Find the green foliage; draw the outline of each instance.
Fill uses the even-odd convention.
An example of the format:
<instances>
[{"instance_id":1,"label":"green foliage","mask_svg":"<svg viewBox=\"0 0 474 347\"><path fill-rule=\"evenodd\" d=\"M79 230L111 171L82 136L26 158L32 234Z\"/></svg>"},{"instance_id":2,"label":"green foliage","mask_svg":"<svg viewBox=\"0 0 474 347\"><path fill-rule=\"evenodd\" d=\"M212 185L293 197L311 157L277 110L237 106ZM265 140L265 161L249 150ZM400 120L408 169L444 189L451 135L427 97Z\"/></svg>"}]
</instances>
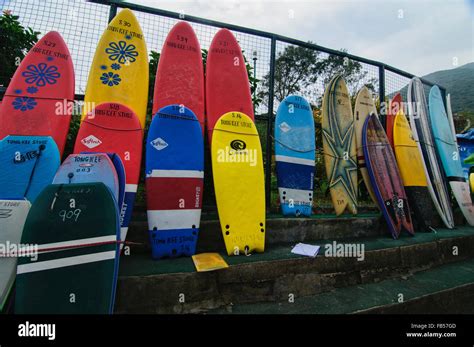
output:
<instances>
[{"instance_id":1,"label":"green foliage","mask_svg":"<svg viewBox=\"0 0 474 347\"><path fill-rule=\"evenodd\" d=\"M326 57L321 57L321 52L304 47L291 45L286 47L283 51L278 54L275 64L275 75L274 84L275 98L279 103L287 96L291 94L298 94L307 98L317 106L321 106L322 98L314 99L315 95L321 95L317 91L317 84L326 84L335 74L342 74L347 83L352 94L354 94L362 85L364 80L366 85L372 91L376 90L376 79L370 79L366 82L367 72L363 68L361 63L336 55L330 55ZM268 73L264 78L258 95L263 99L265 95L268 95L270 77ZM345 50L340 50L345 53Z\"/></svg>"},{"instance_id":2,"label":"green foliage","mask_svg":"<svg viewBox=\"0 0 474 347\"><path fill-rule=\"evenodd\" d=\"M0 86L7 87L17 67L26 54L34 45L37 42L39 33L30 28L24 28L19 21L19 16L12 15L9 11L4 11L0 19Z\"/></svg>"}]
</instances>

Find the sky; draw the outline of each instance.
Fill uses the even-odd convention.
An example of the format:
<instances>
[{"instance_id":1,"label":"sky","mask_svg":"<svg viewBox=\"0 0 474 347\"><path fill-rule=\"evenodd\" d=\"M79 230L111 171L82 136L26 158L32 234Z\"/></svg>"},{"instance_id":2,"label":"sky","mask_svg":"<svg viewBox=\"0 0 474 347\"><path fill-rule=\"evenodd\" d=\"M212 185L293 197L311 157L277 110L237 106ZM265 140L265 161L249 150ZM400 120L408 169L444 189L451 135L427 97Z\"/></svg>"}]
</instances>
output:
<instances>
[{"instance_id":1,"label":"sky","mask_svg":"<svg viewBox=\"0 0 474 347\"><path fill-rule=\"evenodd\" d=\"M271 32L305 41L311 41L323 46L336 49L344 48L353 54L380 61L420 76L439 70L451 69L474 61L474 0L295 0L171 0L129 0L135 3Z\"/></svg>"}]
</instances>

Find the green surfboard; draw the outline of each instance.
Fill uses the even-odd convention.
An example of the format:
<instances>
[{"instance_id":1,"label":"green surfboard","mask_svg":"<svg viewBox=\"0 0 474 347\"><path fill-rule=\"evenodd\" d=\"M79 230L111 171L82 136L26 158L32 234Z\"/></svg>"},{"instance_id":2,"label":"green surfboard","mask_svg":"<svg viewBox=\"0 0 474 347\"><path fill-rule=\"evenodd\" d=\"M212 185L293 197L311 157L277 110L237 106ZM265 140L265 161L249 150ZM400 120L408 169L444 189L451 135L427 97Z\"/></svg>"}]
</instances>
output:
<instances>
[{"instance_id":1,"label":"green surfboard","mask_svg":"<svg viewBox=\"0 0 474 347\"><path fill-rule=\"evenodd\" d=\"M50 185L42 191L31 208L25 224L21 242L24 250L24 255L18 259L15 305L15 313L42 314L104 314L113 312L113 308L118 269L120 224L116 203L110 190L102 183L88 183L84 184Z\"/></svg>"}]
</instances>

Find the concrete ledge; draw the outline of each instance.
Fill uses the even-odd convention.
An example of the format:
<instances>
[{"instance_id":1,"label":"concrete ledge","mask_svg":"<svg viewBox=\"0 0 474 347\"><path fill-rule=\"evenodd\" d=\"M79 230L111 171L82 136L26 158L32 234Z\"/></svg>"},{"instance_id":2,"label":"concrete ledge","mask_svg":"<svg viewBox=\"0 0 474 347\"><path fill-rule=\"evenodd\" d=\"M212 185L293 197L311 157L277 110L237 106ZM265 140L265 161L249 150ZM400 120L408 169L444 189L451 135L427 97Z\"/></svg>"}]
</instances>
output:
<instances>
[{"instance_id":1,"label":"concrete ledge","mask_svg":"<svg viewBox=\"0 0 474 347\"><path fill-rule=\"evenodd\" d=\"M315 259L290 255L291 245L275 246L262 255L254 255L250 257L237 257L225 258L232 265L226 270L207 273L195 273L189 259L173 260L187 264L181 268L177 267L170 273L149 273L142 271L138 276L126 271L126 266L119 279L116 306L117 313L197 313L226 305L287 300L289 295L299 296L310 296L340 288L373 283L396 277L407 276L419 271L474 257L474 229L466 228L456 233L448 231L436 234L419 235L420 242L416 243L416 237L396 241L385 238L376 238L364 241L366 249L364 261L358 261L354 258L335 258L319 256ZM134 257L135 267L140 269L140 264L151 264L159 271L165 271L160 268L160 262L152 262L146 258ZM458 256L453 254L453 247L456 247ZM184 293L184 304L180 299Z\"/></svg>"},{"instance_id":2,"label":"concrete ledge","mask_svg":"<svg viewBox=\"0 0 474 347\"><path fill-rule=\"evenodd\" d=\"M364 238L368 237L388 235L388 231L385 223L380 215L376 214L370 214L359 217L342 217L284 218L268 218L266 224L266 244L269 245L282 243L303 242L326 239ZM200 232L197 248L197 253L208 252L217 252L221 251L225 248L220 225L218 220L210 220L208 221L201 221ZM135 243L132 247L135 251L142 252L150 252L150 248L148 238L148 226L146 220L131 222L127 237L127 241Z\"/></svg>"}]
</instances>

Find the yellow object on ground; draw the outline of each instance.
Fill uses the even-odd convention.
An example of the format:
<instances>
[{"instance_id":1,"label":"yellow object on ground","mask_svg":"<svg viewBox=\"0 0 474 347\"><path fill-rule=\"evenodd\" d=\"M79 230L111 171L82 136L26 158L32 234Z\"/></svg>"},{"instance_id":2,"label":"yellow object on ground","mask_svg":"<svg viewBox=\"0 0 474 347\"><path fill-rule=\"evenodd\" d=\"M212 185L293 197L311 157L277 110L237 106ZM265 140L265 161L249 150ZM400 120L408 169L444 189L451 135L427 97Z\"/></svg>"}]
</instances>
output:
<instances>
[{"instance_id":1,"label":"yellow object on ground","mask_svg":"<svg viewBox=\"0 0 474 347\"><path fill-rule=\"evenodd\" d=\"M197 272L205 272L217 270L229 267L223 258L217 253L200 253L202 254L193 255L192 258L196 268Z\"/></svg>"}]
</instances>

